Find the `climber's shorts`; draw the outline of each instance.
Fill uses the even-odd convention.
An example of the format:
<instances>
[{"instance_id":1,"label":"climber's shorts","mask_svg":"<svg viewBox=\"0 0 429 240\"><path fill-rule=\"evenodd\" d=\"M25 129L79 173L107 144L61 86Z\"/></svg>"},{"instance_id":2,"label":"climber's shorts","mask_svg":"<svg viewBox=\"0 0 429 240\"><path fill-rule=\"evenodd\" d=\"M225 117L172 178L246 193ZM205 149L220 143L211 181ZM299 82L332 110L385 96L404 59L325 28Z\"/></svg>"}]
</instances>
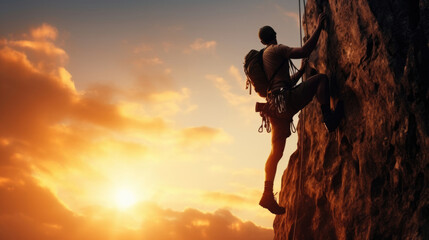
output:
<instances>
[{"instance_id":1,"label":"climber's shorts","mask_svg":"<svg viewBox=\"0 0 429 240\"><path fill-rule=\"evenodd\" d=\"M286 111L293 116L311 102L315 94L314 90L310 89L310 82L308 81L303 81L305 82L301 83L290 90L288 92L286 95Z\"/></svg>"},{"instance_id":2,"label":"climber's shorts","mask_svg":"<svg viewBox=\"0 0 429 240\"><path fill-rule=\"evenodd\" d=\"M277 143L280 141L285 141L287 137L291 135L290 125L291 123L291 119L280 118L276 118L270 117L270 123L272 127L271 134L271 139L272 143Z\"/></svg>"},{"instance_id":3,"label":"climber's shorts","mask_svg":"<svg viewBox=\"0 0 429 240\"><path fill-rule=\"evenodd\" d=\"M285 139L291 135L290 126L291 121L292 123L292 117L309 103L313 98L315 94L315 90L310 88L310 82L306 81L301 83L289 90L284 93L286 109L285 113L281 114L281 116L274 117L270 116L270 120L272 127L272 142L281 140Z\"/></svg>"}]
</instances>

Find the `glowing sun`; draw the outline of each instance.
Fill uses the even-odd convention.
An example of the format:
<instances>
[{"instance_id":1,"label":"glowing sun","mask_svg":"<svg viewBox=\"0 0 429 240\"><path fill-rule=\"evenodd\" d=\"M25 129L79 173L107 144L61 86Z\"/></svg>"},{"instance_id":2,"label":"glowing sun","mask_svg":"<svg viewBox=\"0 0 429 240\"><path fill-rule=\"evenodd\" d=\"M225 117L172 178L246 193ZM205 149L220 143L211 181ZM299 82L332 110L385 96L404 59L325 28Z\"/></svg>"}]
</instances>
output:
<instances>
[{"instance_id":1,"label":"glowing sun","mask_svg":"<svg viewBox=\"0 0 429 240\"><path fill-rule=\"evenodd\" d=\"M119 189L118 188L115 194L115 198L117 207L121 209L125 209L128 208L133 205L137 202L137 199L134 193L131 189L123 188Z\"/></svg>"}]
</instances>

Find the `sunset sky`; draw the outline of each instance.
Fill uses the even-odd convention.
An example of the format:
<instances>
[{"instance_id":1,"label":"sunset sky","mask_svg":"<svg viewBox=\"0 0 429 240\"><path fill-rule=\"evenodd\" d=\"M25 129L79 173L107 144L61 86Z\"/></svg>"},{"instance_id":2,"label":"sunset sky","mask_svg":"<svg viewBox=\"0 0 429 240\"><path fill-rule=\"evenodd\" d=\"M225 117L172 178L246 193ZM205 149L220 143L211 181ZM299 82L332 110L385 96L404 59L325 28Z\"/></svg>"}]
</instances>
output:
<instances>
[{"instance_id":1,"label":"sunset sky","mask_svg":"<svg viewBox=\"0 0 429 240\"><path fill-rule=\"evenodd\" d=\"M262 25L271 25L276 29L279 42L292 46L299 46L298 1L207 1L203 0L169 1L0 1L0 235L2 239L271 239L274 216L258 205L264 182L264 164L270 150L270 134L257 132L261 119L254 111L255 101L264 101L255 94L249 96L242 67L244 56L249 50L263 48L256 34ZM296 148L296 133L289 139L276 177L275 192L280 190L280 180L290 155Z\"/></svg>"}]
</instances>

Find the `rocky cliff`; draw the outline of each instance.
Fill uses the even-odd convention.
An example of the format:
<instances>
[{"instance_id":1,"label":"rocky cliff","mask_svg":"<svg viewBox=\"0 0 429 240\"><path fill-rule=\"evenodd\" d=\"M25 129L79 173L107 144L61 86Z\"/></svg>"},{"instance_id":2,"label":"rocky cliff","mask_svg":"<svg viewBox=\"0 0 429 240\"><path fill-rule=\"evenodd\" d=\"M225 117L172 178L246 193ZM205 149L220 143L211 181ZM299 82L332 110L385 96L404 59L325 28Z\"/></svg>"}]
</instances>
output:
<instances>
[{"instance_id":1,"label":"rocky cliff","mask_svg":"<svg viewBox=\"0 0 429 240\"><path fill-rule=\"evenodd\" d=\"M291 157L282 179L282 187L279 200L281 205L286 207L286 214L276 217L274 223L275 239L429 239L429 52L428 48L429 30L429 2L425 0L392 0L388 1L366 0L357 1L341 0L308 0L304 20L310 33L314 31L318 14L324 10L328 15L326 30L321 36L317 48L311 56L311 62L318 71L327 74L334 80L330 87L345 104L345 120L336 132L329 134L322 124L320 108L315 100L305 108L304 117L301 113L298 128L299 137L297 150Z\"/></svg>"}]
</instances>

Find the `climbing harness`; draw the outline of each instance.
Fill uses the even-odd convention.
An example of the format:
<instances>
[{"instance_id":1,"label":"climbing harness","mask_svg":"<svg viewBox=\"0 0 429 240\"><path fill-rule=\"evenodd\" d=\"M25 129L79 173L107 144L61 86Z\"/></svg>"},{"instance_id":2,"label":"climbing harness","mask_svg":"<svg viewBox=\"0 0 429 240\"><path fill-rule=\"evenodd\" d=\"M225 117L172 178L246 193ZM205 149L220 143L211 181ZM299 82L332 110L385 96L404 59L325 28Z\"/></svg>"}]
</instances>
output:
<instances>
[{"instance_id":1,"label":"climbing harness","mask_svg":"<svg viewBox=\"0 0 429 240\"><path fill-rule=\"evenodd\" d=\"M268 91L267 96L267 101L270 107L270 110L275 112L281 115L286 112L286 95L291 88L293 87L289 86L284 86L286 87L282 87ZM296 74L299 70L297 68L289 58L289 75L292 76Z\"/></svg>"},{"instance_id":2,"label":"climbing harness","mask_svg":"<svg viewBox=\"0 0 429 240\"><path fill-rule=\"evenodd\" d=\"M287 114L286 103L286 96L291 87L282 87L275 90L268 90L266 100L267 98L268 109L261 110L262 123L258 131L262 134L264 126L269 134L271 131L269 116L280 118L288 118ZM292 76L296 74L299 70L297 68L289 58L289 75ZM290 120L290 131L294 133L296 132L296 128L293 122L292 117ZM280 68L285 64L285 62L275 71L278 72ZM275 73L271 79L270 87L272 82L276 73ZM257 105L261 103L257 103Z\"/></svg>"}]
</instances>

